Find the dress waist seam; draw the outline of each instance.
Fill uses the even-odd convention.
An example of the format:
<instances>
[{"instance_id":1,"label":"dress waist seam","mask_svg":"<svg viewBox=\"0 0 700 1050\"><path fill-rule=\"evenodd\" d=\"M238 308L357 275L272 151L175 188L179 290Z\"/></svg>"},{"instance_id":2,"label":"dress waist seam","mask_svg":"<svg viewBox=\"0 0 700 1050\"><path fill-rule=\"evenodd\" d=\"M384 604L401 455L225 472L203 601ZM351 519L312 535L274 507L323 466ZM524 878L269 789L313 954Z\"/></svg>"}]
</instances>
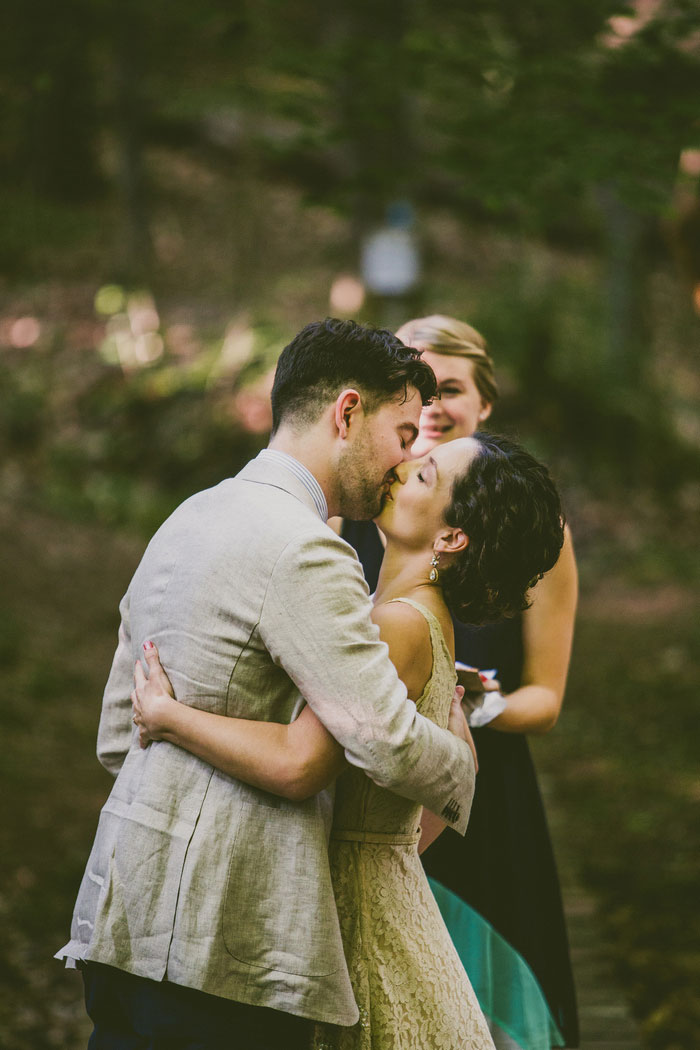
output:
<instances>
[{"instance_id":1,"label":"dress waist seam","mask_svg":"<svg viewBox=\"0 0 700 1050\"><path fill-rule=\"evenodd\" d=\"M413 833L386 833L356 830L333 829L330 836L331 841L352 842L393 845L414 845L420 840L420 829Z\"/></svg>"}]
</instances>

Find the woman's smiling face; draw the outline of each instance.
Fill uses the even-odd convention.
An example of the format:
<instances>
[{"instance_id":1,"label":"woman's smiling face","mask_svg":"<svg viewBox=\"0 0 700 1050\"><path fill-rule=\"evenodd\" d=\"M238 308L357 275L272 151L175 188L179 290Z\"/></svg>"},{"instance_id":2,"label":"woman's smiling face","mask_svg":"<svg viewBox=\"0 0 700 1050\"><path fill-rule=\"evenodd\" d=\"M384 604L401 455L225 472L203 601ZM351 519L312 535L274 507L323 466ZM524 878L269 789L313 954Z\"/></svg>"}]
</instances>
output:
<instances>
[{"instance_id":1,"label":"woman's smiling face","mask_svg":"<svg viewBox=\"0 0 700 1050\"><path fill-rule=\"evenodd\" d=\"M469 437L440 444L422 457L396 467L397 480L393 484L381 513L375 520L386 536L399 539L408 547L430 549L436 536L445 525L444 512L450 500L454 479L466 473L479 448L479 442Z\"/></svg>"},{"instance_id":2,"label":"woman's smiling face","mask_svg":"<svg viewBox=\"0 0 700 1050\"><path fill-rule=\"evenodd\" d=\"M492 405L483 399L474 381L472 360L464 357L436 353L419 344L417 348L423 350L423 359L433 370L437 378L439 397L421 411L420 432L414 446L414 455L421 457L439 444L472 435L490 414Z\"/></svg>"}]
</instances>

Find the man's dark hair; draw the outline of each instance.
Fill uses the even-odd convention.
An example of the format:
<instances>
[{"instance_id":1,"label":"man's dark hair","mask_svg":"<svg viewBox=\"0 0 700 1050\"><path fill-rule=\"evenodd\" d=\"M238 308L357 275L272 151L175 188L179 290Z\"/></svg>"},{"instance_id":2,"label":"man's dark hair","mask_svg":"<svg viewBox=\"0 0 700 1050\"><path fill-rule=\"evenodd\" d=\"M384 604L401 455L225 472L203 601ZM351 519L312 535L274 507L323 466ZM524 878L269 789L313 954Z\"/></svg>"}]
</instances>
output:
<instances>
[{"instance_id":1,"label":"man's dark hair","mask_svg":"<svg viewBox=\"0 0 700 1050\"><path fill-rule=\"evenodd\" d=\"M388 330L362 325L350 320L329 318L305 326L284 349L278 361L271 396L274 434L282 421L293 416L301 423L314 423L326 404L334 400L345 387L356 387L363 398L365 410L369 412L402 394L405 401L409 386L417 388L424 406L435 397L437 389L434 373L420 358L420 351L407 347Z\"/></svg>"}]
</instances>

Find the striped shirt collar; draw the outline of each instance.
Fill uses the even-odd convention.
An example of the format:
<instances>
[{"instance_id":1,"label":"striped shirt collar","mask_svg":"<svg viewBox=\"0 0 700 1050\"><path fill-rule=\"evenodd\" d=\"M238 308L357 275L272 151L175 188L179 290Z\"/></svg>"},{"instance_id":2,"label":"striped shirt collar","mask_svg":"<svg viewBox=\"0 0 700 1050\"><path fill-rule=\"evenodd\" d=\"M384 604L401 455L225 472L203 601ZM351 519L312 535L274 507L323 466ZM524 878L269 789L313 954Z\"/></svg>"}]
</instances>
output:
<instances>
[{"instance_id":1,"label":"striped shirt collar","mask_svg":"<svg viewBox=\"0 0 700 1050\"><path fill-rule=\"evenodd\" d=\"M328 519L328 510L326 498L320 485L312 473L300 462L290 455L281 451L265 448L260 452L260 457L273 460L293 474L304 486L310 495L321 519L326 523Z\"/></svg>"}]
</instances>

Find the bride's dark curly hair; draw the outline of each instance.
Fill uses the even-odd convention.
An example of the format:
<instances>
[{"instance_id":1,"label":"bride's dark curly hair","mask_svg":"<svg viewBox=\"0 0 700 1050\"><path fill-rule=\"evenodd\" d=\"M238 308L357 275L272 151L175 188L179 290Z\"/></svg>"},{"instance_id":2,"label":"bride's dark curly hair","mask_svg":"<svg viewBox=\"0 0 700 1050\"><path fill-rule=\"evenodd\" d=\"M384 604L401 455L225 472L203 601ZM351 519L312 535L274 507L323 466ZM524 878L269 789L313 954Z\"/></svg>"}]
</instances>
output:
<instances>
[{"instance_id":1,"label":"bride's dark curly hair","mask_svg":"<svg viewBox=\"0 0 700 1050\"><path fill-rule=\"evenodd\" d=\"M496 434L476 433L473 437L481 446L465 474L455 480L444 517L449 526L462 529L469 538L469 545L439 574L445 599L451 611L462 622L478 625L513 616L528 607L527 591L557 562L564 538L564 520L558 494L546 467L516 443Z\"/></svg>"}]
</instances>

